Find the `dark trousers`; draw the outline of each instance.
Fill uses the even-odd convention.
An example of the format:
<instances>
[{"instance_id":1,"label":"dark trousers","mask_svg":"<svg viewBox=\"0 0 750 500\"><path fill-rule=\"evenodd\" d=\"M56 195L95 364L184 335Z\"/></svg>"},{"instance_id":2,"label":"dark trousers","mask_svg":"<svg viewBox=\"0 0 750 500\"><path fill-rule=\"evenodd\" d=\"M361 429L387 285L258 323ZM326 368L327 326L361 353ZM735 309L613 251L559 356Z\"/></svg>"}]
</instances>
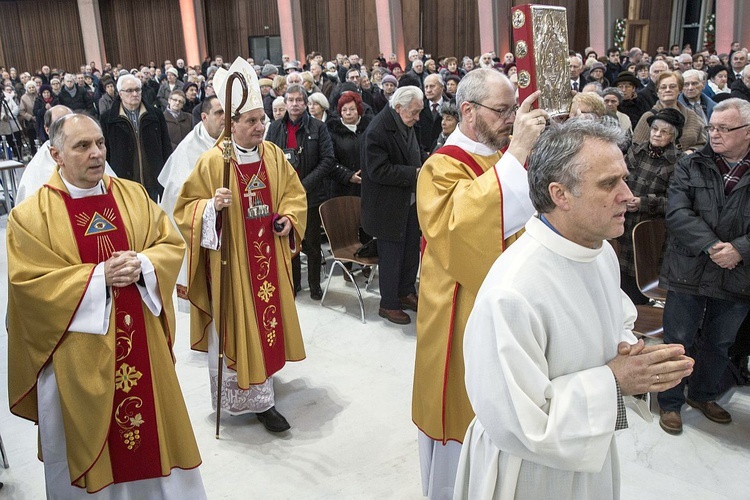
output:
<instances>
[{"instance_id":1,"label":"dark trousers","mask_svg":"<svg viewBox=\"0 0 750 500\"><path fill-rule=\"evenodd\" d=\"M717 398L720 380L728 365L728 350L733 343L737 332L750 309L750 303L724 300L689 294L668 291L664 314L664 343L682 344L688 354L695 357L694 371L689 378L688 393L690 399L701 402L712 401ZM678 386L658 394L659 404L662 410L679 412L685 400L684 389L686 381L684 378Z\"/></svg>"},{"instance_id":2,"label":"dark trousers","mask_svg":"<svg viewBox=\"0 0 750 500\"><path fill-rule=\"evenodd\" d=\"M303 237L302 250L307 256L307 261L308 283L311 290L320 287L320 280L322 260L321 241L321 221L319 211L319 207L308 207L307 216L307 223L305 233ZM299 255L292 260L292 270L295 289L300 288L301 276L301 264Z\"/></svg>"},{"instance_id":3,"label":"dark trousers","mask_svg":"<svg viewBox=\"0 0 750 500\"><path fill-rule=\"evenodd\" d=\"M415 205L412 205L409 210L405 238L401 241L386 240L378 237L377 245L379 260L379 279L381 299L380 304L381 308L390 310L401 309L399 298L416 292L415 283L419 265L420 239L419 227Z\"/></svg>"}]
</instances>

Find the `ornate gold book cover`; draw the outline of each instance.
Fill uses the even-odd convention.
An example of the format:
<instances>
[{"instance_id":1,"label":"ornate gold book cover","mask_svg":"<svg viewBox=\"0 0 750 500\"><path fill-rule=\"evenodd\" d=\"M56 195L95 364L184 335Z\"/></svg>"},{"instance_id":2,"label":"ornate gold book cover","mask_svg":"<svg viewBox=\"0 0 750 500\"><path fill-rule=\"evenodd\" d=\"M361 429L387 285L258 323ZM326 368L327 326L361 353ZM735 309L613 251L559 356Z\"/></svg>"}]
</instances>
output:
<instances>
[{"instance_id":1,"label":"ornate gold book cover","mask_svg":"<svg viewBox=\"0 0 750 500\"><path fill-rule=\"evenodd\" d=\"M512 8L512 20L514 48L518 73L519 103L539 88L542 93L535 106L546 110L551 115L567 114L571 103L571 93L568 57L568 35L566 9L562 7L529 4Z\"/></svg>"}]
</instances>

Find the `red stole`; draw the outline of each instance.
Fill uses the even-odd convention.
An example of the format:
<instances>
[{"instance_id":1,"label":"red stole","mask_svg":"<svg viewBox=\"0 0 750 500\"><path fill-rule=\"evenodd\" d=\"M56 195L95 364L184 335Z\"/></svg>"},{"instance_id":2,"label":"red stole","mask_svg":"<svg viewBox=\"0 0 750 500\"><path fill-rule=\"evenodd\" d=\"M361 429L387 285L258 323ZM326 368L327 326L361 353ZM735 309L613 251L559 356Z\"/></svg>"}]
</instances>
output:
<instances>
[{"instance_id":1,"label":"red stole","mask_svg":"<svg viewBox=\"0 0 750 500\"><path fill-rule=\"evenodd\" d=\"M108 439L109 452L114 483L122 483L162 476L156 415L146 329L141 296L135 283L125 287L111 287L115 316L115 372L112 379L115 386L113 410ZM107 194L74 199L62 192L82 262L97 264L110 258L114 252L129 250L126 231L115 200L110 190Z\"/></svg>"},{"instance_id":2,"label":"red stole","mask_svg":"<svg viewBox=\"0 0 750 500\"><path fill-rule=\"evenodd\" d=\"M249 275L249 280L259 337L265 365L266 375L270 377L284 366L286 360L284 342L284 334L278 273L278 262L275 247L275 237L273 233L273 216L268 216L251 219L245 217L250 206L264 203L268 206L270 215L275 213L270 185L265 165L262 161L248 164L239 164L233 162L236 180L242 194L241 200Z\"/></svg>"}]
</instances>

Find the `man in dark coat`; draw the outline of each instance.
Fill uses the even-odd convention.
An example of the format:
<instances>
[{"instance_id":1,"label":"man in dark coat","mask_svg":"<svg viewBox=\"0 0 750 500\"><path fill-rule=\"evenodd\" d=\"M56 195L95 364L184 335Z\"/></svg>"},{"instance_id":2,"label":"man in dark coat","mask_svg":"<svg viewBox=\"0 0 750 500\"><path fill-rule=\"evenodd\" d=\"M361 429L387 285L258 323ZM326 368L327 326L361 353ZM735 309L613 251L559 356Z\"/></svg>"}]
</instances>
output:
<instances>
[{"instance_id":1,"label":"man in dark coat","mask_svg":"<svg viewBox=\"0 0 750 500\"><path fill-rule=\"evenodd\" d=\"M74 111L82 111L87 113L92 116L96 116L93 100L84 87L76 84L75 76L71 73L67 73L64 78L64 86L58 95L59 103L68 107Z\"/></svg>"},{"instance_id":2,"label":"man in dark coat","mask_svg":"<svg viewBox=\"0 0 750 500\"><path fill-rule=\"evenodd\" d=\"M720 424L731 424L732 416L717 403L720 380L728 365L728 351L750 308L750 220L747 216L750 211L750 127L750 103L739 99L729 99L715 105L709 124L709 144L701 150L678 161L667 195L666 223L669 237L661 272L662 283L668 290L664 313L664 343L684 344L686 352L695 352L696 364L692 375L677 386L658 394L661 427L670 434L682 433L681 408L685 402L702 412L708 419ZM687 400L684 392L686 381L688 386Z\"/></svg>"},{"instance_id":3,"label":"man in dark coat","mask_svg":"<svg viewBox=\"0 0 750 500\"><path fill-rule=\"evenodd\" d=\"M141 95L141 81L133 75L124 75L117 80L118 93L111 108L101 116L101 123L107 149L107 159L117 176L142 183L152 200L157 201L163 190L157 179L160 172L172 152L170 139L164 116L157 109L142 102Z\"/></svg>"},{"instance_id":4,"label":"man in dark coat","mask_svg":"<svg viewBox=\"0 0 750 500\"><path fill-rule=\"evenodd\" d=\"M417 310L417 300L415 284L419 261L419 241L420 235L415 202L415 193L417 174L426 156L420 149L418 139L413 127L417 122L423 106L423 93L418 87L407 86L398 88L391 99L389 106L375 117L368 128L362 150L362 226L365 231L378 239L381 299L379 315L396 324L407 324L412 321L402 308Z\"/></svg>"},{"instance_id":5,"label":"man in dark coat","mask_svg":"<svg viewBox=\"0 0 750 500\"><path fill-rule=\"evenodd\" d=\"M443 91L444 86L442 78L439 74L431 74L424 79L424 94L425 92L424 106L420 114L419 120L415 128L417 132L420 147L423 151L428 153L432 151L442 130L442 118L440 112L442 104L448 100Z\"/></svg>"},{"instance_id":6,"label":"man in dark coat","mask_svg":"<svg viewBox=\"0 0 750 500\"><path fill-rule=\"evenodd\" d=\"M746 66L744 70L740 73L741 77L736 79L730 86L731 92L731 97L735 98L739 98L744 100L750 102L750 66Z\"/></svg>"},{"instance_id":7,"label":"man in dark coat","mask_svg":"<svg viewBox=\"0 0 750 500\"><path fill-rule=\"evenodd\" d=\"M648 105L648 110L658 102L658 98L655 85L656 79L659 74L670 69L666 62L660 60L653 62L649 69L649 81L644 88L639 90L638 93L639 97Z\"/></svg>"},{"instance_id":8,"label":"man in dark coat","mask_svg":"<svg viewBox=\"0 0 750 500\"><path fill-rule=\"evenodd\" d=\"M327 198L327 180L335 165L335 159L332 141L325 123L310 116L307 110L307 92L303 86L297 84L288 86L285 96L287 111L284 117L270 124L266 139L283 149L289 161L298 173L301 182L306 191L308 204L306 229L301 249L307 256L310 295L313 300L321 300L323 294L320 286L321 250L321 222L318 208ZM299 255L292 260L292 266L295 294L301 289L301 265Z\"/></svg>"}]
</instances>

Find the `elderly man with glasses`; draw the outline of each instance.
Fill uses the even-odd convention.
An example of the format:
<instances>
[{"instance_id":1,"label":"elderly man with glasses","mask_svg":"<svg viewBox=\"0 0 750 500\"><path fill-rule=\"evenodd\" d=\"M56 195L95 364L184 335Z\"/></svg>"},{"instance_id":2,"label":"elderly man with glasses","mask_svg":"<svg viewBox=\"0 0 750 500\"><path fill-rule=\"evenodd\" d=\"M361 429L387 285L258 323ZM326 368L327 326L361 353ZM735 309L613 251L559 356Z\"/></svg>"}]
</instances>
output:
<instances>
[{"instance_id":1,"label":"elderly man with glasses","mask_svg":"<svg viewBox=\"0 0 750 500\"><path fill-rule=\"evenodd\" d=\"M728 349L733 343L738 330L750 310L750 238L750 176L746 173L750 165L750 103L739 99L729 99L715 105L708 127L709 145L678 162L668 192L666 219L668 231L668 246L662 268L662 286L668 287L664 318L664 343L681 343L687 352L694 352L696 360L695 370L688 381L687 399L685 395L685 382L658 395L661 411L660 425L668 434L682 433L681 406L686 402L717 424L729 424L732 420L731 414L717 404L720 380L728 365ZM700 330L700 342L696 340Z\"/></svg>"},{"instance_id":2,"label":"elderly man with glasses","mask_svg":"<svg viewBox=\"0 0 750 500\"><path fill-rule=\"evenodd\" d=\"M111 108L101 116L101 123L107 149L107 159L116 174L120 177L138 182L144 186L152 200L157 201L162 191L157 179L165 163L172 152L172 148L166 122L162 113L142 100L142 81L132 75L127 74L117 79L117 94Z\"/></svg>"}]
</instances>

